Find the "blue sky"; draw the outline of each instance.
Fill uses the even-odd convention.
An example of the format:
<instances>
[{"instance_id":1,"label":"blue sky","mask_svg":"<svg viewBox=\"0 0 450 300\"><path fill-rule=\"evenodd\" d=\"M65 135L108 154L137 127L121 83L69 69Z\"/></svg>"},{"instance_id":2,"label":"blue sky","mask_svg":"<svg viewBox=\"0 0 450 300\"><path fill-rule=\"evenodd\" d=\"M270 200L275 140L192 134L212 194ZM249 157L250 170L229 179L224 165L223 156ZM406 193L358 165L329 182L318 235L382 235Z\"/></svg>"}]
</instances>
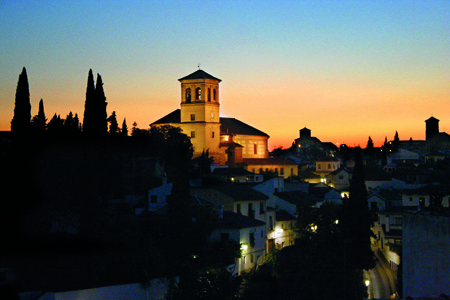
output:
<instances>
[{"instance_id":1,"label":"blue sky","mask_svg":"<svg viewBox=\"0 0 450 300\"><path fill-rule=\"evenodd\" d=\"M178 79L196 70L199 62L203 70L221 79L221 113L226 116L235 117L268 133L271 137L271 146L288 146L298 135L298 130L306 126L323 141L365 145L370 134L376 144L384 141L384 135L391 139L397 129L401 139L424 139L424 120L432 115L441 120L441 130L450 129L450 1L141 1L0 1L0 31L2 35L0 51L0 130L8 130L13 111L15 90L18 76L23 66L27 68L30 85L32 115L37 114L38 102L43 97L47 118L56 113L65 116L71 111L82 116L88 69L102 75L110 113L114 110L120 119L126 117L129 127L135 120L141 128L179 107L180 89Z\"/></svg>"}]
</instances>

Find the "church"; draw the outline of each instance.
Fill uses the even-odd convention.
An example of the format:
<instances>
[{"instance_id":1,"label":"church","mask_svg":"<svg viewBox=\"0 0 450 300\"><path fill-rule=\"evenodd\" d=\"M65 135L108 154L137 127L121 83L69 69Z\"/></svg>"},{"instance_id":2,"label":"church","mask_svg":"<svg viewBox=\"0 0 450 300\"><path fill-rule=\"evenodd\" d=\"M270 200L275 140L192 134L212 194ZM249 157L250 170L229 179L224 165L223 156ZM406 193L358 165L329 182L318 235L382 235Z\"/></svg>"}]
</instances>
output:
<instances>
[{"instance_id":1,"label":"church","mask_svg":"<svg viewBox=\"0 0 450 300\"><path fill-rule=\"evenodd\" d=\"M221 80L200 69L180 79L181 87L181 99L180 108L170 113L158 120L150 124L151 127L167 125L181 128L183 132L190 137L194 152L194 158L199 156L205 151L209 151L209 155L213 158L215 164L233 167L240 163L244 163L248 170L254 172L261 169L265 170L280 171L280 175L284 175L284 165L292 170L286 174L297 175L297 166L292 161L283 161L269 158L268 143L269 135L235 118L220 117L220 98L219 85Z\"/></svg>"}]
</instances>

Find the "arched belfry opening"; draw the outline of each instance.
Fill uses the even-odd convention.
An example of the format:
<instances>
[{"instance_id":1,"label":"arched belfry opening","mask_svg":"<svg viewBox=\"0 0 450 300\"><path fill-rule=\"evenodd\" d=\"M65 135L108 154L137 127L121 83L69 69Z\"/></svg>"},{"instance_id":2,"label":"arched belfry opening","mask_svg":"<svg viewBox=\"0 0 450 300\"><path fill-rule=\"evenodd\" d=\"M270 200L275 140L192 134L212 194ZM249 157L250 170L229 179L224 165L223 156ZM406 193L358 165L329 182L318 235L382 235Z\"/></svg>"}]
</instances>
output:
<instances>
[{"instance_id":1,"label":"arched belfry opening","mask_svg":"<svg viewBox=\"0 0 450 300\"><path fill-rule=\"evenodd\" d=\"M189 88L187 88L185 92L185 102L187 103L191 103L191 89Z\"/></svg>"},{"instance_id":2,"label":"arched belfry opening","mask_svg":"<svg viewBox=\"0 0 450 300\"><path fill-rule=\"evenodd\" d=\"M195 99L198 100L202 100L201 93L202 92L200 87L197 87L195 90Z\"/></svg>"}]
</instances>

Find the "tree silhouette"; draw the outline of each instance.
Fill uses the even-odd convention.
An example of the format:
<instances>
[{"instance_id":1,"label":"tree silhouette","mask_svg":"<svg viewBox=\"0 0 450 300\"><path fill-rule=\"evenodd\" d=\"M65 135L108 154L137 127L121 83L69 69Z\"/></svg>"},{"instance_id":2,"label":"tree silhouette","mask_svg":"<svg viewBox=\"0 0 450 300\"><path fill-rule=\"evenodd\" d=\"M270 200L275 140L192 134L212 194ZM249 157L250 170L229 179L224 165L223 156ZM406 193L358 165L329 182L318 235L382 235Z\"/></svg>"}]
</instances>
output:
<instances>
[{"instance_id":1,"label":"tree silhouette","mask_svg":"<svg viewBox=\"0 0 450 300\"><path fill-rule=\"evenodd\" d=\"M83 126L83 131L85 135L90 138L95 138L104 137L108 131L106 106L107 106L106 98L103 87L102 77L97 73L97 81L94 88L94 81L92 72L92 68L89 71L87 84L86 97Z\"/></svg>"},{"instance_id":2,"label":"tree silhouette","mask_svg":"<svg viewBox=\"0 0 450 300\"><path fill-rule=\"evenodd\" d=\"M118 131L118 125L116 117L116 114L114 110L111 115L107 120L110 124L109 131L110 134L116 134Z\"/></svg>"},{"instance_id":3,"label":"tree silhouette","mask_svg":"<svg viewBox=\"0 0 450 300\"><path fill-rule=\"evenodd\" d=\"M93 76L92 69L90 69L88 75L86 94L85 106L83 124L83 133L88 136L92 136L94 132L95 114L95 89L94 80Z\"/></svg>"},{"instance_id":4,"label":"tree silhouette","mask_svg":"<svg viewBox=\"0 0 450 300\"><path fill-rule=\"evenodd\" d=\"M31 126L31 110L30 97L29 86L26 69L24 66L21 73L19 76L16 90L15 103L14 114L13 118L11 122L11 130L13 134L18 136L23 135L29 133Z\"/></svg>"},{"instance_id":5,"label":"tree silhouette","mask_svg":"<svg viewBox=\"0 0 450 300\"><path fill-rule=\"evenodd\" d=\"M33 129L42 134L44 132L45 132L47 124L47 119L45 115L43 101L43 99L41 99L39 103L39 109L38 114L33 117L32 121L32 125Z\"/></svg>"},{"instance_id":6,"label":"tree silhouette","mask_svg":"<svg viewBox=\"0 0 450 300\"><path fill-rule=\"evenodd\" d=\"M138 124L135 122L133 122L132 127L133 125L132 130L132 136L136 135L136 134L139 129L137 127Z\"/></svg>"},{"instance_id":7,"label":"tree silhouette","mask_svg":"<svg viewBox=\"0 0 450 300\"><path fill-rule=\"evenodd\" d=\"M104 92L102 78L100 74L97 74L97 78L95 92L95 122L96 126L95 128L96 136L100 137L106 134L108 130L107 125L107 114L106 109L107 105L105 93Z\"/></svg>"},{"instance_id":8,"label":"tree silhouette","mask_svg":"<svg viewBox=\"0 0 450 300\"><path fill-rule=\"evenodd\" d=\"M125 117L122 124L121 133L124 136L128 136L128 130L126 122L126 118Z\"/></svg>"},{"instance_id":9,"label":"tree silhouette","mask_svg":"<svg viewBox=\"0 0 450 300\"><path fill-rule=\"evenodd\" d=\"M61 119L60 116L55 113L51 120L49 122L47 126L48 133L54 138L58 138L63 136L64 130L65 132L64 120Z\"/></svg>"},{"instance_id":10,"label":"tree silhouette","mask_svg":"<svg viewBox=\"0 0 450 300\"><path fill-rule=\"evenodd\" d=\"M372 269L375 265L373 252L370 247L370 239L373 234L371 230L372 219L368 207L367 194L361 150L358 146L355 150L355 165L350 185L350 189L349 198L344 199L342 207L343 211L340 223L344 241L346 241L347 257L350 262L359 270L366 269Z\"/></svg>"}]
</instances>

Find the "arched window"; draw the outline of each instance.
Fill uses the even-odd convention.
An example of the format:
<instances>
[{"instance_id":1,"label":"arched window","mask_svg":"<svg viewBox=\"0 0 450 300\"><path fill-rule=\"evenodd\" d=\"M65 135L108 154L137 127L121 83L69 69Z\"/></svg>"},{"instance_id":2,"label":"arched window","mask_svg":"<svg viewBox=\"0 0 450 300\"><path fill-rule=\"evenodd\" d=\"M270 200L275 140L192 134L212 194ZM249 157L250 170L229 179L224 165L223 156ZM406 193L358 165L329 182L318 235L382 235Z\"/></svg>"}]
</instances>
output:
<instances>
[{"instance_id":1,"label":"arched window","mask_svg":"<svg viewBox=\"0 0 450 300\"><path fill-rule=\"evenodd\" d=\"M211 100L211 90L212 89L208 88L208 95L207 95L209 103Z\"/></svg>"},{"instance_id":2,"label":"arched window","mask_svg":"<svg viewBox=\"0 0 450 300\"><path fill-rule=\"evenodd\" d=\"M187 88L186 91L185 99L186 103L191 103L191 89L189 88Z\"/></svg>"},{"instance_id":3,"label":"arched window","mask_svg":"<svg viewBox=\"0 0 450 300\"><path fill-rule=\"evenodd\" d=\"M216 100L216 89L213 89L213 100Z\"/></svg>"},{"instance_id":4,"label":"arched window","mask_svg":"<svg viewBox=\"0 0 450 300\"><path fill-rule=\"evenodd\" d=\"M196 88L196 100L201 100L201 88Z\"/></svg>"}]
</instances>

